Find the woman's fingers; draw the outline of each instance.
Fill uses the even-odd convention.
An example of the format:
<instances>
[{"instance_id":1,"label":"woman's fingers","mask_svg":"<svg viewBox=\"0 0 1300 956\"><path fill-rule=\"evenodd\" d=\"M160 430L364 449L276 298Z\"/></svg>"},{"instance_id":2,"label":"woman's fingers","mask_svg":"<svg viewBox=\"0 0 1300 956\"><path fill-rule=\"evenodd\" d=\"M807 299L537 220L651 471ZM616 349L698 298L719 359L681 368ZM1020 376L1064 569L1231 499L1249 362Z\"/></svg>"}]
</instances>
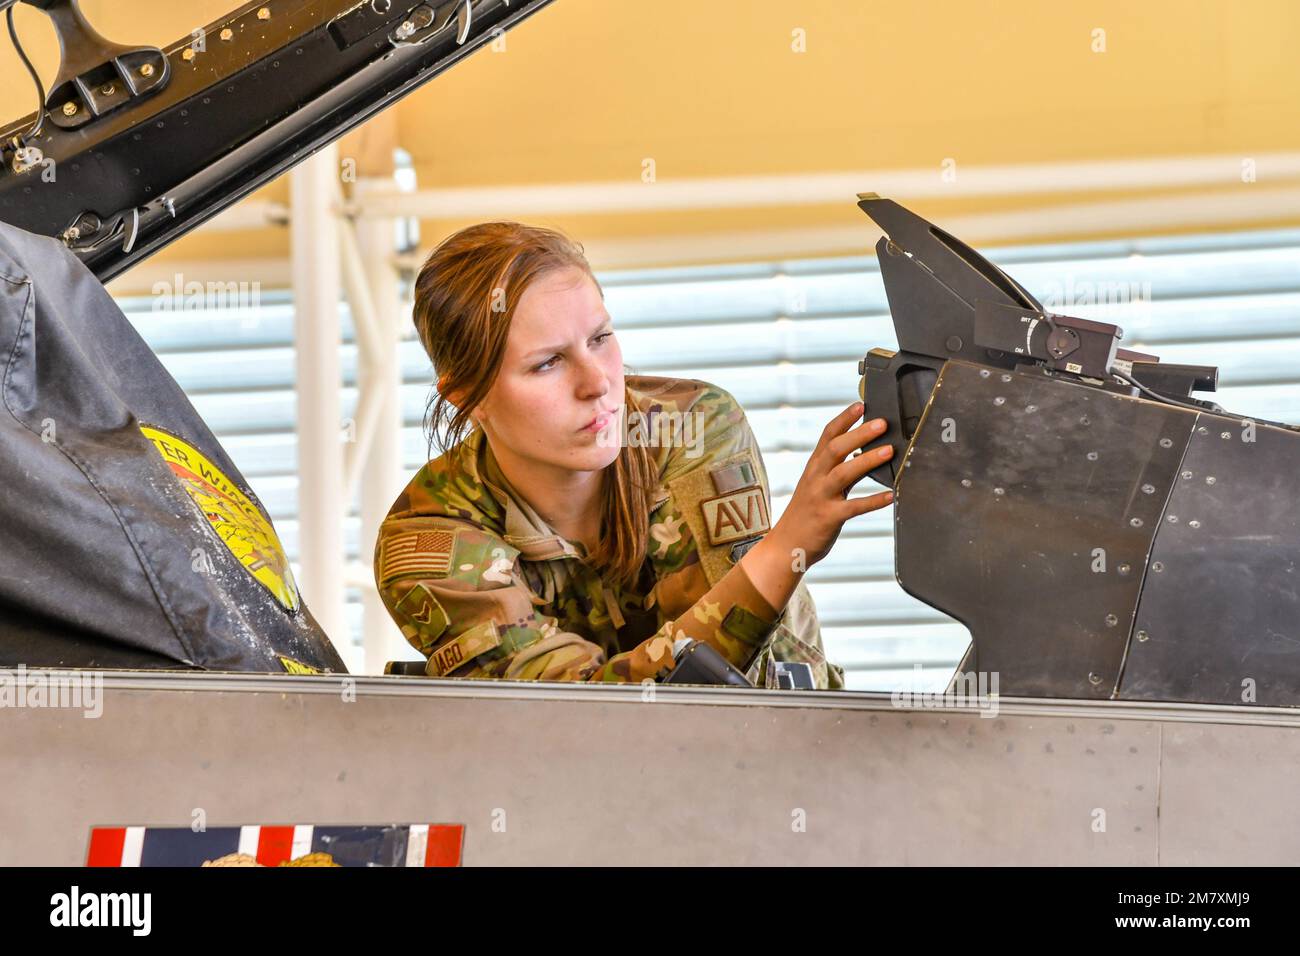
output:
<instances>
[{"instance_id":1,"label":"woman's fingers","mask_svg":"<svg viewBox=\"0 0 1300 956\"><path fill-rule=\"evenodd\" d=\"M872 419L834 438L827 443L827 449L837 462L843 461L852 452L869 444L885 432L887 425L884 419Z\"/></svg>"},{"instance_id":2,"label":"woman's fingers","mask_svg":"<svg viewBox=\"0 0 1300 956\"><path fill-rule=\"evenodd\" d=\"M885 445L865 451L843 462L831 469L828 476L834 487L848 489L870 472L892 458L894 453L892 445Z\"/></svg>"},{"instance_id":3,"label":"woman's fingers","mask_svg":"<svg viewBox=\"0 0 1300 956\"><path fill-rule=\"evenodd\" d=\"M890 504L894 498L894 491L884 491L879 493L868 496L847 499L845 503L847 514L846 519L878 510Z\"/></svg>"},{"instance_id":4,"label":"woman's fingers","mask_svg":"<svg viewBox=\"0 0 1300 956\"><path fill-rule=\"evenodd\" d=\"M833 418L824 429L818 445L823 446L828 445L835 437L843 434L851 427L853 422L863 413L863 406L861 402L855 402Z\"/></svg>"}]
</instances>

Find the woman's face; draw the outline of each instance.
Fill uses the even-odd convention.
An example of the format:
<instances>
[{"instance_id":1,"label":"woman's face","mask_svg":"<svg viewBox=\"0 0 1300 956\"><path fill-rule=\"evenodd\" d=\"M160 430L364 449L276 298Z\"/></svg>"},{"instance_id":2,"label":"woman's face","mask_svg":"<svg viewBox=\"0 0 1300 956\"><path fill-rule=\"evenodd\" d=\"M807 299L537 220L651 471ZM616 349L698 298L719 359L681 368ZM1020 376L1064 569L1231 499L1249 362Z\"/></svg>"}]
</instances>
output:
<instances>
[{"instance_id":1,"label":"woman's face","mask_svg":"<svg viewBox=\"0 0 1300 956\"><path fill-rule=\"evenodd\" d=\"M567 267L542 274L531 283L515 308L501 370L484 401L473 411L499 459L506 456L517 462L572 471L597 471L610 465L620 452L617 437L624 394L623 357L600 293L592 279L581 268Z\"/></svg>"}]
</instances>

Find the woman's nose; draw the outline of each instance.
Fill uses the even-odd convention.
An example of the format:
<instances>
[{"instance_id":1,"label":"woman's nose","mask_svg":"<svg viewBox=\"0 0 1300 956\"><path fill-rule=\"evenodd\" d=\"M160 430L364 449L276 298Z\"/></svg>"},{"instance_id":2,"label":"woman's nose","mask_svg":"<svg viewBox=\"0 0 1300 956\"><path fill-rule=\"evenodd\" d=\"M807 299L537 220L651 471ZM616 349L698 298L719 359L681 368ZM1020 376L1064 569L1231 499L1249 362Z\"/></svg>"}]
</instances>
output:
<instances>
[{"instance_id":1,"label":"woman's nose","mask_svg":"<svg viewBox=\"0 0 1300 956\"><path fill-rule=\"evenodd\" d=\"M610 387L609 377L606 373L600 362L589 359L581 366L580 385L581 396L585 398L598 397L602 396L608 392Z\"/></svg>"}]
</instances>

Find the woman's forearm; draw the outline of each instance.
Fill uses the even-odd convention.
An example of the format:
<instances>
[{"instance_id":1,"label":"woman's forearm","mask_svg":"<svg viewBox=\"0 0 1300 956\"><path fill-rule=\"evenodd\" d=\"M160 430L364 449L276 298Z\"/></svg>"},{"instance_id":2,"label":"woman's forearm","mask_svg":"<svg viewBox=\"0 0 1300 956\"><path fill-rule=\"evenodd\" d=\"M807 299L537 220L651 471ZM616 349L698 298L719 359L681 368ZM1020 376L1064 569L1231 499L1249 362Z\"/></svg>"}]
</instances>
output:
<instances>
[{"instance_id":1,"label":"woman's forearm","mask_svg":"<svg viewBox=\"0 0 1300 956\"><path fill-rule=\"evenodd\" d=\"M779 614L784 610L800 581L806 568L805 560L801 560L798 550L786 546L777 533L777 528L773 528L771 532L754 545L742 558L740 562L754 587L759 593Z\"/></svg>"}]
</instances>

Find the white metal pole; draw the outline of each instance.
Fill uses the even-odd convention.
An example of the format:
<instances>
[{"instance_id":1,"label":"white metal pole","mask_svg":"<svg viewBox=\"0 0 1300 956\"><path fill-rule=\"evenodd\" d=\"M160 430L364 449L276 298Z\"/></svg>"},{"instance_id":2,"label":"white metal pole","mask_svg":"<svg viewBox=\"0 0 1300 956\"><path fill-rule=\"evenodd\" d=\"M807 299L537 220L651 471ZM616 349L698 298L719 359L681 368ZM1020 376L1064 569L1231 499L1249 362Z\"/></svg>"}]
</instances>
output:
<instances>
[{"instance_id":1,"label":"white metal pole","mask_svg":"<svg viewBox=\"0 0 1300 956\"><path fill-rule=\"evenodd\" d=\"M401 372L399 350L402 321L409 318L399 297L396 252L395 221L387 217L358 221L357 234L370 291L372 307L374 355L362 366L359 383L374 404L373 433L369 436L368 449L360 470L361 545L359 558L363 567L370 564L379 527L406 480L402 466L402 445ZM363 588L363 638L366 673L380 673L386 661L414 656L373 587ZM391 187L391 180L365 177L356 184L355 197L364 204L368 191Z\"/></svg>"},{"instance_id":2,"label":"white metal pole","mask_svg":"<svg viewBox=\"0 0 1300 956\"><path fill-rule=\"evenodd\" d=\"M339 168L337 147L331 144L290 172L292 281L295 306L295 346L297 407L299 556L302 594L313 614L343 656L351 662L350 640L345 613L343 521L347 506L343 488L343 449L342 445L340 284L337 196Z\"/></svg>"}]
</instances>

